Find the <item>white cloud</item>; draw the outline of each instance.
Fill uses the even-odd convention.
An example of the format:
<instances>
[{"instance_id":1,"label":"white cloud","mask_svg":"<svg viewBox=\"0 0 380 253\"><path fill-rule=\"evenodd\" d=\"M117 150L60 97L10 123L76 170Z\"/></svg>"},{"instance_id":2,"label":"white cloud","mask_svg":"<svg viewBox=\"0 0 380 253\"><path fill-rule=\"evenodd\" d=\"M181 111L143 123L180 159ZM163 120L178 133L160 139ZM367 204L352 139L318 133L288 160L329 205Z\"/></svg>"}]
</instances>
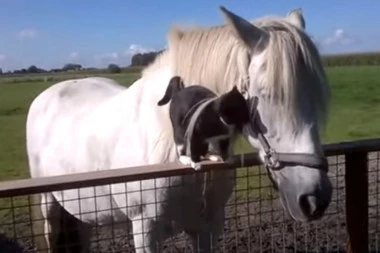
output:
<instances>
[{"instance_id":1,"label":"white cloud","mask_svg":"<svg viewBox=\"0 0 380 253\"><path fill-rule=\"evenodd\" d=\"M119 54L115 52L111 53L107 53L98 55L95 55L95 60L105 62L113 60L115 60L119 59Z\"/></svg>"},{"instance_id":2,"label":"white cloud","mask_svg":"<svg viewBox=\"0 0 380 253\"><path fill-rule=\"evenodd\" d=\"M19 37L23 39L26 38L33 38L37 36L37 31L34 29L23 29L25 30L21 30L18 34Z\"/></svg>"},{"instance_id":3,"label":"white cloud","mask_svg":"<svg viewBox=\"0 0 380 253\"><path fill-rule=\"evenodd\" d=\"M118 53L117 52L113 52L111 53L107 53L95 55L94 57L95 63L94 61L95 66L100 67L102 67L107 66L107 65L112 63L117 64L121 64L122 60L122 59Z\"/></svg>"},{"instance_id":4,"label":"white cloud","mask_svg":"<svg viewBox=\"0 0 380 253\"><path fill-rule=\"evenodd\" d=\"M129 56L133 56L134 54L141 53L146 53L154 51L158 51L156 49L152 48L143 47L143 46L136 44L131 44L127 50L124 51L125 55Z\"/></svg>"},{"instance_id":5,"label":"white cloud","mask_svg":"<svg viewBox=\"0 0 380 253\"><path fill-rule=\"evenodd\" d=\"M80 55L76 52L72 52L69 56L69 58L68 56L69 60L77 60L79 56Z\"/></svg>"},{"instance_id":6,"label":"white cloud","mask_svg":"<svg viewBox=\"0 0 380 253\"><path fill-rule=\"evenodd\" d=\"M333 45L345 45L352 44L355 40L354 36L353 36L343 29L339 29L341 28L337 29L336 29L333 34L324 38L320 41L322 45L328 46Z\"/></svg>"},{"instance_id":7,"label":"white cloud","mask_svg":"<svg viewBox=\"0 0 380 253\"><path fill-rule=\"evenodd\" d=\"M101 55L102 58L107 59L117 59L119 58L119 54L115 52L111 53L108 53Z\"/></svg>"}]
</instances>

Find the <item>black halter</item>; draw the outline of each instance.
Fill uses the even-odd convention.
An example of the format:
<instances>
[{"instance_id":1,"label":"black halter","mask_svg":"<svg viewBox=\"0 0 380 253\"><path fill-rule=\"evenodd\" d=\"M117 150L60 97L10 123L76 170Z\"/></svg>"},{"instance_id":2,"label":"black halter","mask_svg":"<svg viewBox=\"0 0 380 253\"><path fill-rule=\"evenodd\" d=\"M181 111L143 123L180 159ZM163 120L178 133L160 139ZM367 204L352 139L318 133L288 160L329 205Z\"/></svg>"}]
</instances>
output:
<instances>
[{"instance_id":1,"label":"black halter","mask_svg":"<svg viewBox=\"0 0 380 253\"><path fill-rule=\"evenodd\" d=\"M282 169L286 166L294 166L299 165L321 170L327 172L328 172L328 163L326 157L321 155L306 153L286 153L276 152L270 145L268 141L264 135L260 127L258 120L259 120L257 108L258 97L254 96L254 106L251 117L253 121L253 127L258 139L264 150L265 154L264 159L264 163L267 169L277 171Z\"/></svg>"}]
</instances>

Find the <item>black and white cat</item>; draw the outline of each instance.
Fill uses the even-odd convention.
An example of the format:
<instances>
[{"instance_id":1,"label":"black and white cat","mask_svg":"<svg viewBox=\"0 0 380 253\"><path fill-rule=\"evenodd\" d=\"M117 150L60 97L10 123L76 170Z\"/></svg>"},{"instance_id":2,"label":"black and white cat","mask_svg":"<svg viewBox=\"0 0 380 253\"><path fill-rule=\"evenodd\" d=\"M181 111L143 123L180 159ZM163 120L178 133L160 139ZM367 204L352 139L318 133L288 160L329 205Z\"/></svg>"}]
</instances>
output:
<instances>
[{"instance_id":1,"label":"black and white cat","mask_svg":"<svg viewBox=\"0 0 380 253\"><path fill-rule=\"evenodd\" d=\"M201 168L200 163L203 157L213 161L223 161L227 159L232 144L231 139L235 131L241 131L244 124L248 123L249 119L249 109L245 99L235 86L228 92L218 97L215 93L203 86L195 85L185 87L181 77L173 76L170 81L164 96L158 103L158 107L164 105L171 101L169 112L174 134L174 139L179 155L180 162L190 166L197 170Z\"/></svg>"}]
</instances>

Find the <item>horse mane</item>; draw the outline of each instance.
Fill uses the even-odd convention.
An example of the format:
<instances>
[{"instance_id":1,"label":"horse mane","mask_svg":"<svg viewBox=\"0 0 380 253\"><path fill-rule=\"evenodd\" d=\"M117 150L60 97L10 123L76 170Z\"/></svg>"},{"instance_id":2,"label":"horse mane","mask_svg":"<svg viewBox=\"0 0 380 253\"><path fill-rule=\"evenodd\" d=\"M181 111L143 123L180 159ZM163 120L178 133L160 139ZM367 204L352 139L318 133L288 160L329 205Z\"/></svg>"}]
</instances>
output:
<instances>
[{"instance_id":1,"label":"horse mane","mask_svg":"<svg viewBox=\"0 0 380 253\"><path fill-rule=\"evenodd\" d=\"M171 59L174 64L173 71L181 76L187 85L198 84L203 85L220 95L228 91L235 85L241 90L248 80L248 69L250 60L249 49L242 44L232 36L230 30L224 25L207 28L194 28L184 31L174 26L169 34L169 46L171 54Z\"/></svg>"},{"instance_id":2,"label":"horse mane","mask_svg":"<svg viewBox=\"0 0 380 253\"><path fill-rule=\"evenodd\" d=\"M311 114L310 119L318 119L319 123L324 123L327 115L329 92L325 74L318 50L308 35L282 17L266 16L251 22L258 27L268 32L270 36L266 47L266 54L264 58L265 74L261 84L266 90L272 99L272 103L283 104L277 112L279 117L290 119L296 124L300 124L302 106L306 103ZM184 30L173 26L168 35L168 49L162 53L152 64L145 69L143 75L163 65L170 63L174 75L180 75L186 85L200 84L219 94L228 92L235 84L240 91L247 85L249 74L249 67L251 54L248 48L232 34L227 24L203 28L197 27Z\"/></svg>"}]
</instances>

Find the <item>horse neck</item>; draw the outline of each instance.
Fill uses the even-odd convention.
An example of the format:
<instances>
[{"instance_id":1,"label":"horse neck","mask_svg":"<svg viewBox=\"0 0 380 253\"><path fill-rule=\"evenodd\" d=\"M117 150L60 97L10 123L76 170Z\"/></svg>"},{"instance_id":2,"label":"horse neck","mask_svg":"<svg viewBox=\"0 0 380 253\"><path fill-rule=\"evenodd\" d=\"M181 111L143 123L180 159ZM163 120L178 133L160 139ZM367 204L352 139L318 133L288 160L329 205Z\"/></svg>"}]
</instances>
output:
<instances>
[{"instance_id":1,"label":"horse neck","mask_svg":"<svg viewBox=\"0 0 380 253\"><path fill-rule=\"evenodd\" d=\"M101 153L108 153L112 157L110 167L121 167L131 165L150 163L158 163L174 161L175 157L175 149L171 125L167 106L158 106L157 103L164 94L170 78L170 72L163 68L144 76L136 81L127 89L104 103L94 110L83 125L82 136L86 135L92 139L96 139L100 144L96 146L95 152ZM122 154L127 151L124 150L131 150L126 159ZM131 149L131 145L137 148ZM127 160L133 157L135 157L131 160Z\"/></svg>"},{"instance_id":2,"label":"horse neck","mask_svg":"<svg viewBox=\"0 0 380 253\"><path fill-rule=\"evenodd\" d=\"M170 67L165 65L161 65L160 67L156 67L153 71L148 72L141 77L136 85L139 85L140 90L138 95L141 96L141 100L148 103L152 103L152 106L158 107L157 103L164 95L169 84L170 79L173 75Z\"/></svg>"}]
</instances>

